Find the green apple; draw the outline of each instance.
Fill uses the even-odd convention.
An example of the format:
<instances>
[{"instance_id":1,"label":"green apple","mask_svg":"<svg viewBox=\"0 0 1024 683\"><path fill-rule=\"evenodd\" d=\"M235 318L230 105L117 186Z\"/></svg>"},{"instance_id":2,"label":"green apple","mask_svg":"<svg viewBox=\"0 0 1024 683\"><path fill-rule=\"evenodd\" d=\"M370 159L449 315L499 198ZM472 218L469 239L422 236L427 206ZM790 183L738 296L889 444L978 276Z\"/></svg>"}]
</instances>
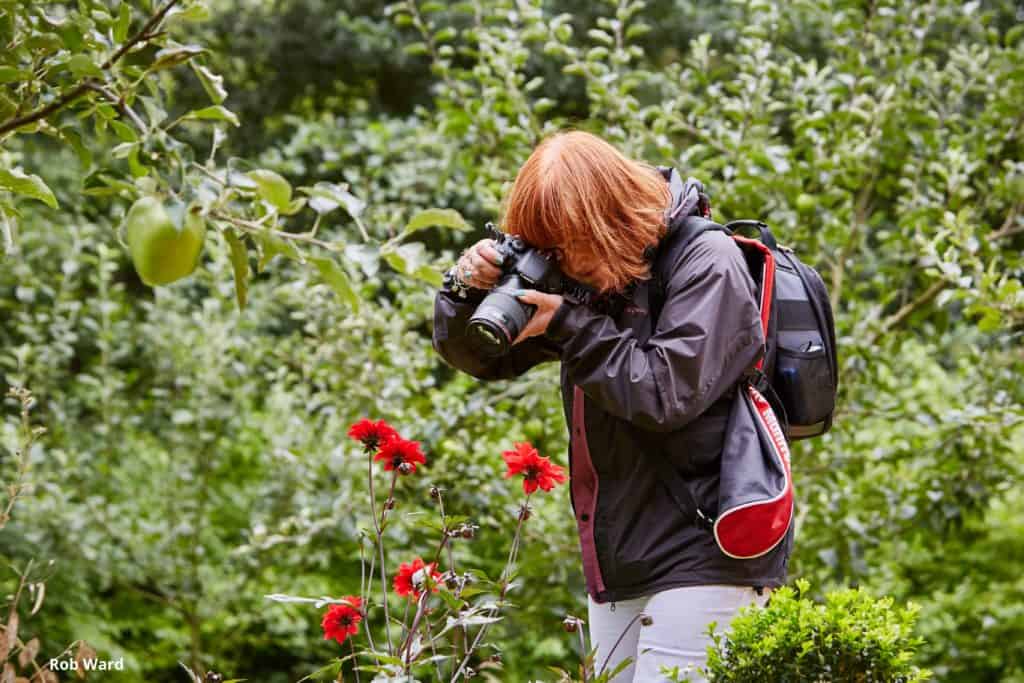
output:
<instances>
[{"instance_id":1,"label":"green apple","mask_svg":"<svg viewBox=\"0 0 1024 683\"><path fill-rule=\"evenodd\" d=\"M190 275L199 264L206 231L205 221L196 206L190 206L186 212L182 227L178 227L172 221L160 199L154 196L147 196L136 201L126 215L127 239L134 266L144 283L151 286L166 285Z\"/></svg>"},{"instance_id":2,"label":"green apple","mask_svg":"<svg viewBox=\"0 0 1024 683\"><path fill-rule=\"evenodd\" d=\"M802 193L797 196L796 204L799 211L804 213L809 212L815 209L817 205L817 198L813 195Z\"/></svg>"}]
</instances>

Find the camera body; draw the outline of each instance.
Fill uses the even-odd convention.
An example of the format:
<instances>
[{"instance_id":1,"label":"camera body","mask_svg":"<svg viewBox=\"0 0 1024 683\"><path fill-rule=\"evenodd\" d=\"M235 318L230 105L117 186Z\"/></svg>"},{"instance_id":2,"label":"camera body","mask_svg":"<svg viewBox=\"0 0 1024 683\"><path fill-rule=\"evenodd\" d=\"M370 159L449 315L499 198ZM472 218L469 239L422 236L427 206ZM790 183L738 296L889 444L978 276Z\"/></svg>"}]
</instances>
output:
<instances>
[{"instance_id":1,"label":"camera body","mask_svg":"<svg viewBox=\"0 0 1024 683\"><path fill-rule=\"evenodd\" d=\"M533 247L519 237L503 233L489 221L485 226L489 237L493 239L496 251L503 256L502 274L495 286L480 303L468 321L467 332L477 350L484 355L494 357L506 354L515 340L535 313L537 306L519 301L515 293L521 289L533 289L547 293L563 295L575 302L587 302L595 293L593 289L563 274L552 252Z\"/></svg>"}]
</instances>

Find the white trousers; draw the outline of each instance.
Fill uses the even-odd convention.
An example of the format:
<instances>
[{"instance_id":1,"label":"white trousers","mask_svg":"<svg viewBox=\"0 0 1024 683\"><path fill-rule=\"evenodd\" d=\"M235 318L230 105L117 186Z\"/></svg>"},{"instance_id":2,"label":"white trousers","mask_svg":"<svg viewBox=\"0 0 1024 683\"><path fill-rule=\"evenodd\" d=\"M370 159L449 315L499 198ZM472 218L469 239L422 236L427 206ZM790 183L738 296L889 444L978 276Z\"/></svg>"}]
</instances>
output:
<instances>
[{"instance_id":1,"label":"white trousers","mask_svg":"<svg viewBox=\"0 0 1024 683\"><path fill-rule=\"evenodd\" d=\"M590 647L597 647L594 663L595 671L600 672L605 665L610 672L627 656L633 660L611 683L658 683L672 680L660 673L661 666L676 667L694 683L707 681L696 669L706 663L706 648L712 643L706 632L709 622L717 621L716 632L722 633L742 606L754 604L764 608L772 589L763 587L761 596L754 587L727 585L704 585L675 588L634 599L596 604L588 594ZM641 614L651 617L651 625L643 625Z\"/></svg>"}]
</instances>

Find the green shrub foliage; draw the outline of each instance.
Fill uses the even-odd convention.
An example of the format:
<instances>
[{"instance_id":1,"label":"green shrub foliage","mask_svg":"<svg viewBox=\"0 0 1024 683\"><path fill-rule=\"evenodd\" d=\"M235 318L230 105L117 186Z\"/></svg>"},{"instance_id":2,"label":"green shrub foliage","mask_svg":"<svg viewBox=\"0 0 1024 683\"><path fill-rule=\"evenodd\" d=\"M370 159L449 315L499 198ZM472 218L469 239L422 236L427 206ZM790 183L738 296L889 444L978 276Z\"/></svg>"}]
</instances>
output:
<instances>
[{"instance_id":1,"label":"green shrub foliage","mask_svg":"<svg viewBox=\"0 0 1024 683\"><path fill-rule=\"evenodd\" d=\"M814 602L808 595L809 583L805 580L796 581L796 588L784 587L773 592L769 603L764 609L744 608L732 622L728 634L712 628L713 647L708 657L707 674L710 683L795 683L808 681L846 683L915 683L929 679L929 673L911 663L920 639L912 634L918 606L894 607L891 597L875 598L865 589L843 589L828 593L823 603Z\"/></svg>"},{"instance_id":2,"label":"green shrub foliage","mask_svg":"<svg viewBox=\"0 0 1024 683\"><path fill-rule=\"evenodd\" d=\"M496 578L507 559L508 520L516 518L517 485L501 477L500 451L523 439L564 465L567 439L554 362L511 381L483 384L446 366L430 349L432 297L442 274L462 248L478 239L533 145L552 131L574 126L600 134L631 156L677 168L706 182L717 219L760 218L824 276L834 304L840 347L840 395L835 428L822 439L793 444L798 533L790 575L811 579L817 598L851 584L916 605L920 648L891 646L948 683L1024 682L1024 587L1024 353L1024 18L1015 0L737 0L704 4L675 0L470 0L461 2L341 0L78 0L72 3L0 2L0 384L32 389L31 425L47 428L29 443L18 396L5 399L0 424L0 512L18 495L0 534L0 595L20 594L20 639L37 642L39 662L82 638L104 658L125 657L124 681L182 681L179 663L265 683L295 682L340 655L303 604L269 604L263 595L340 596L357 592L367 527L365 468L344 432L363 415L386 418L421 439L429 463L402 487L388 541L394 558L416 555L433 539L431 485L442 487L450 514L471 516L479 532L453 541L453 561ZM564 616L585 613L578 543L565 488L536 502L509 597L516 606L488 632L498 648L479 653L496 680L542 680L552 666L575 671L582 647L561 628ZM139 195L170 191L209 217L202 264L193 276L167 287L147 288L135 273L118 226ZM849 603L870 630L889 622L910 642L900 610L875 615L860 596ZM791 613L831 625L802 594ZM149 19L168 7L159 31L147 30Z\"/></svg>"}]
</instances>

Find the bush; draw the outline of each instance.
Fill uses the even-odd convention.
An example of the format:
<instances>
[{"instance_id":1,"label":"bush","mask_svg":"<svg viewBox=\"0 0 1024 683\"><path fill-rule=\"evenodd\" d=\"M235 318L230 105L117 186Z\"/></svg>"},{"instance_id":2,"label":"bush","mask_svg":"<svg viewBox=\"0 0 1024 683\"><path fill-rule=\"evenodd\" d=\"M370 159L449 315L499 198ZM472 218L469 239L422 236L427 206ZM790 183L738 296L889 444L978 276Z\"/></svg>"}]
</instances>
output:
<instances>
[{"instance_id":1,"label":"bush","mask_svg":"<svg viewBox=\"0 0 1024 683\"><path fill-rule=\"evenodd\" d=\"M846 589L827 593L824 604L817 603L807 596L809 582L798 579L796 589L786 587L776 590L765 608L744 608L732 622L728 634L717 634L713 623L710 631L714 644L709 650L706 675L712 683L744 683L758 681L834 681L904 683L929 680L931 673L911 664L914 651L922 642L912 634L918 608L913 602L902 608L894 607L892 598L875 598L863 589Z\"/></svg>"}]
</instances>

